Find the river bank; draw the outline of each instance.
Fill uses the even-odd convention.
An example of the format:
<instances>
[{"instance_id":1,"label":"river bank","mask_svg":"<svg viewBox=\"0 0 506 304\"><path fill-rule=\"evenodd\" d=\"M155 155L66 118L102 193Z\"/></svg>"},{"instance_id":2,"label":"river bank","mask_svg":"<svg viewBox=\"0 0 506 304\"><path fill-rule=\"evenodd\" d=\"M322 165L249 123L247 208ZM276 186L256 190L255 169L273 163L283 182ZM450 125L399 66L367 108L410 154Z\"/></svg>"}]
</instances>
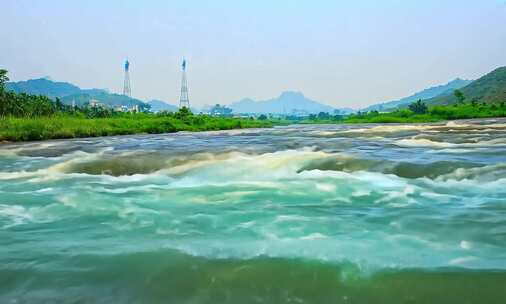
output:
<instances>
[{"instance_id":1,"label":"river bank","mask_svg":"<svg viewBox=\"0 0 506 304\"><path fill-rule=\"evenodd\" d=\"M402 109L391 112L381 113L377 112L357 113L345 117L323 113L299 119L265 119L220 117L204 115L194 115L190 113L185 115L175 114L162 115L139 113L141 114L119 114L101 118L87 118L83 116L60 113L56 115L28 118L18 118L14 117L0 118L0 144L4 142L34 141L52 139L62 139L141 134L153 134L172 133L180 131L200 131L223 130L251 128L267 128L275 126L294 124L365 124L369 123L382 124L405 124L438 123L457 120L470 119L500 118L506 116L506 105L502 104L459 104L447 106L436 106L428 108L427 113L416 113L407 109Z\"/></svg>"},{"instance_id":2,"label":"river bank","mask_svg":"<svg viewBox=\"0 0 506 304\"><path fill-rule=\"evenodd\" d=\"M191 116L179 119L174 117L138 114L129 116L125 115L118 117L96 118L91 119L80 117L74 117L66 115L47 117L23 118L0 118L0 143L5 142L32 141L52 139L79 138L106 136L142 134L149 134L172 133L180 131L200 131L223 130L250 128L262 128L271 127L275 124L269 120L261 120L215 117L205 116Z\"/></svg>"}]
</instances>

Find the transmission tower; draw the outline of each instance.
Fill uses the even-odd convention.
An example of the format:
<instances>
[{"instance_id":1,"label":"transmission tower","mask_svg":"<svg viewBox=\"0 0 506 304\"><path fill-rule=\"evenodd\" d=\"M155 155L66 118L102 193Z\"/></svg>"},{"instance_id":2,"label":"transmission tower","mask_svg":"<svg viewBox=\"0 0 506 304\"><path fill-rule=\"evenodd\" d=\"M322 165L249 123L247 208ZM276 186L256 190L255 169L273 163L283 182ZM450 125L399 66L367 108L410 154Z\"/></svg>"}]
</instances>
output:
<instances>
[{"instance_id":1,"label":"transmission tower","mask_svg":"<svg viewBox=\"0 0 506 304\"><path fill-rule=\"evenodd\" d=\"M190 104L188 94L188 87L186 73L186 61L183 57L182 70L182 79L181 88L180 103L179 107L181 108L185 107L189 109L190 108Z\"/></svg>"},{"instance_id":2,"label":"transmission tower","mask_svg":"<svg viewBox=\"0 0 506 304\"><path fill-rule=\"evenodd\" d=\"M129 68L130 64L128 60L125 61L124 70L125 70L124 81L123 95L125 95L129 97L131 97L131 90L130 81Z\"/></svg>"}]
</instances>

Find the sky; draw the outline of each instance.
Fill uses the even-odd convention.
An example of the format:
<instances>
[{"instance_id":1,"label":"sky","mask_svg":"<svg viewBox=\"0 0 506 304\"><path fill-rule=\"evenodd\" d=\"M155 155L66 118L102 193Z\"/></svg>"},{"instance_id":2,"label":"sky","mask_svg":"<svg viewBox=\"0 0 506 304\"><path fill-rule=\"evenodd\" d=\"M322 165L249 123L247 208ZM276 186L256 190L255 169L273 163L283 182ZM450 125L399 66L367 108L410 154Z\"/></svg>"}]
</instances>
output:
<instances>
[{"instance_id":1,"label":"sky","mask_svg":"<svg viewBox=\"0 0 506 304\"><path fill-rule=\"evenodd\" d=\"M219 103L229 104L243 98L268 99L290 90L302 92L308 97L336 107L358 108L378 102L398 99L430 86L443 84L455 78L475 79L500 66L506 66L506 0L426 0L422 1L402 0L311 1L283 0L226 1L222 0L196 1L128 0L0 0L0 67L9 70L10 79L16 81L48 76L55 81L67 81L84 88L107 88L113 92L121 92L123 84L123 62L128 57L130 64L132 95L143 100L160 99L175 104L179 99L182 57L187 58L190 103L194 106Z\"/></svg>"}]
</instances>

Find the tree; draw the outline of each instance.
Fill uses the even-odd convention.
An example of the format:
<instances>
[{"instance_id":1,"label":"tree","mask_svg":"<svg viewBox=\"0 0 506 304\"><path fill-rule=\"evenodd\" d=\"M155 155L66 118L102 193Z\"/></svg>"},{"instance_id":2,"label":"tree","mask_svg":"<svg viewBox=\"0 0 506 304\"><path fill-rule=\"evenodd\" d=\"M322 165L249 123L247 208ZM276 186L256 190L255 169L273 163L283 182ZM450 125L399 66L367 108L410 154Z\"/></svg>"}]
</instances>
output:
<instances>
[{"instance_id":1,"label":"tree","mask_svg":"<svg viewBox=\"0 0 506 304\"><path fill-rule=\"evenodd\" d=\"M56 109L59 111L64 111L65 109L65 105L61 102L60 98L56 97L55 102Z\"/></svg>"},{"instance_id":2,"label":"tree","mask_svg":"<svg viewBox=\"0 0 506 304\"><path fill-rule=\"evenodd\" d=\"M455 90L454 93L454 95L457 99L460 104L464 103L465 99L466 99L463 93L459 90Z\"/></svg>"},{"instance_id":3,"label":"tree","mask_svg":"<svg viewBox=\"0 0 506 304\"><path fill-rule=\"evenodd\" d=\"M179 109L178 112L175 113L175 117L179 119L184 119L188 117L193 115L193 114L190 109L186 107L183 107Z\"/></svg>"},{"instance_id":4,"label":"tree","mask_svg":"<svg viewBox=\"0 0 506 304\"><path fill-rule=\"evenodd\" d=\"M151 105L146 103L142 103L139 107L139 111L142 112L149 112L151 108Z\"/></svg>"},{"instance_id":5,"label":"tree","mask_svg":"<svg viewBox=\"0 0 506 304\"><path fill-rule=\"evenodd\" d=\"M8 71L4 69L0 69L0 90L3 90L5 85L5 83L9 81L9 79L7 75Z\"/></svg>"},{"instance_id":6,"label":"tree","mask_svg":"<svg viewBox=\"0 0 506 304\"><path fill-rule=\"evenodd\" d=\"M216 116L231 116L233 111L232 109L225 106L219 105L221 104L217 104L210 109L210 114Z\"/></svg>"},{"instance_id":7,"label":"tree","mask_svg":"<svg viewBox=\"0 0 506 304\"><path fill-rule=\"evenodd\" d=\"M261 114L258 118L260 120L267 120L267 116L265 114Z\"/></svg>"},{"instance_id":8,"label":"tree","mask_svg":"<svg viewBox=\"0 0 506 304\"><path fill-rule=\"evenodd\" d=\"M325 112L320 112L317 117L319 117L317 118L323 120L325 119L329 119L330 116L329 113Z\"/></svg>"},{"instance_id":9,"label":"tree","mask_svg":"<svg viewBox=\"0 0 506 304\"><path fill-rule=\"evenodd\" d=\"M4 69L0 69L0 116L3 117L8 116L21 117L25 117L48 116L54 114L58 109L58 105L46 96L39 96L22 93L18 94L10 91L5 91L5 83L10 80L7 75L8 71Z\"/></svg>"},{"instance_id":10,"label":"tree","mask_svg":"<svg viewBox=\"0 0 506 304\"><path fill-rule=\"evenodd\" d=\"M420 99L418 101L413 103L409 105L409 108L413 113L418 114L425 114L428 112L428 108L426 104Z\"/></svg>"}]
</instances>

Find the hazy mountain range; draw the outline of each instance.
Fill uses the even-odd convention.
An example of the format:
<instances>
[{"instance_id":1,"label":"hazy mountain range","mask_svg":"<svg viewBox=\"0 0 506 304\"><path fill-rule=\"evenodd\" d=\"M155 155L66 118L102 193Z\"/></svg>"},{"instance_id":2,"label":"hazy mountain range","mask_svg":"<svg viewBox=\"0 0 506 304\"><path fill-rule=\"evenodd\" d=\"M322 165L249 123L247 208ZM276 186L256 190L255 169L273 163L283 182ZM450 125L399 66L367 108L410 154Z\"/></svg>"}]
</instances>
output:
<instances>
[{"instance_id":1,"label":"hazy mountain range","mask_svg":"<svg viewBox=\"0 0 506 304\"><path fill-rule=\"evenodd\" d=\"M375 104L361 110L364 111L371 111L375 110L380 111L389 111L395 109L399 107L404 107L418 100L425 100L439 96L444 95L452 95L455 90L460 89L468 85L474 81L470 80L466 80L458 78L444 85L434 86L416 93L412 95L401 99Z\"/></svg>"},{"instance_id":2,"label":"hazy mountain range","mask_svg":"<svg viewBox=\"0 0 506 304\"><path fill-rule=\"evenodd\" d=\"M232 103L229 107L236 113L267 114L267 113L282 114L312 114L322 112L326 112L333 113L335 109L344 112L354 111L351 109L337 109L333 107L314 100L309 99L299 92L288 91L282 93L279 97L271 99L258 101L248 98Z\"/></svg>"},{"instance_id":3,"label":"hazy mountain range","mask_svg":"<svg viewBox=\"0 0 506 304\"><path fill-rule=\"evenodd\" d=\"M46 78L23 81L7 83L6 88L15 92L47 96L51 98L60 98L63 103L70 104L74 101L76 105L83 105L93 99L110 106L114 106L123 105L128 106L150 104L152 112L165 111L176 111L179 107L161 100L152 100L145 102L141 100L128 97L124 95L110 93L106 90L102 89L82 89L75 85L65 82L56 82ZM247 98L232 104L229 107L233 109L234 113L244 113L259 114L263 113L284 114L307 114L323 112L333 113L335 108L305 97L302 93L296 92L284 92L279 97L267 100L259 101L255 101ZM354 110L350 109L339 109L347 113ZM194 111L199 113L199 109L192 109Z\"/></svg>"},{"instance_id":4,"label":"hazy mountain range","mask_svg":"<svg viewBox=\"0 0 506 304\"><path fill-rule=\"evenodd\" d=\"M477 102L506 102L506 67L500 67L482 77L459 90L466 96L466 103L474 100ZM452 104L457 102L456 97L452 94L444 94L427 100L427 104Z\"/></svg>"}]
</instances>

